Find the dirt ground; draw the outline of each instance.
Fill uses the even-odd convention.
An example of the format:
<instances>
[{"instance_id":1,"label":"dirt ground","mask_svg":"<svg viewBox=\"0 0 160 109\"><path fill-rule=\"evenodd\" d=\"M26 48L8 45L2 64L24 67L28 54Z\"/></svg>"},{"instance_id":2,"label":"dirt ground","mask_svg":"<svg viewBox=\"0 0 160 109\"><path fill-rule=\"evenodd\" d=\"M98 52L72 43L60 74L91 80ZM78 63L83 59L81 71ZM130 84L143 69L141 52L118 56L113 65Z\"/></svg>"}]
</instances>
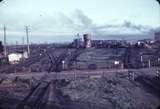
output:
<instances>
[{"instance_id":1,"label":"dirt ground","mask_svg":"<svg viewBox=\"0 0 160 109\"><path fill-rule=\"evenodd\" d=\"M68 85L62 89L65 94L70 96L71 100L83 103L86 103L91 106L87 109L156 109L160 104L160 100L157 96L150 93L144 89L142 85L135 81L129 81L127 77L121 77L109 76L105 76L107 77L98 78L94 78L78 79L75 81L73 81Z\"/></svg>"},{"instance_id":2,"label":"dirt ground","mask_svg":"<svg viewBox=\"0 0 160 109\"><path fill-rule=\"evenodd\" d=\"M61 81L59 79L59 83L57 87L59 91L55 93L55 87L53 88L54 90L49 89L48 93L52 93L57 94L56 96L52 97L48 97L49 99L56 100L58 101L53 101L55 102L50 101L50 108L44 108L47 109L53 109L52 105L60 106L56 109L156 109L160 104L160 98L154 91L150 91L146 89L145 85L141 83L138 79L133 80L129 80L127 75L122 73L116 76L115 73L111 73L102 77L98 76L94 76L82 78L77 78L74 80L67 80L67 82ZM37 82L36 79L32 78L28 79L16 78L15 79L9 80L7 79L2 82L1 81L1 86L3 86L4 90L3 91L1 87L0 93L0 104L3 108L1 109L14 109L13 105L17 105L28 94L32 85ZM8 86L12 89L8 89L4 86ZM62 101L64 102L59 102Z\"/></svg>"}]
</instances>

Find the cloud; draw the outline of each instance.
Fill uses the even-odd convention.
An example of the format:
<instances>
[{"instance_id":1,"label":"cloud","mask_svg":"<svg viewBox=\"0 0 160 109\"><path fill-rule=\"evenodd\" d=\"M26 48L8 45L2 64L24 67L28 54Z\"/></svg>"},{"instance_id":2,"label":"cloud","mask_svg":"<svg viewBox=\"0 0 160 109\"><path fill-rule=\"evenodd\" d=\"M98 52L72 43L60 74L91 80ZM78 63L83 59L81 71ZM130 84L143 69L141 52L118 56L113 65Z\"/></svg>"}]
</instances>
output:
<instances>
[{"instance_id":1,"label":"cloud","mask_svg":"<svg viewBox=\"0 0 160 109\"><path fill-rule=\"evenodd\" d=\"M65 24L63 25L69 25L69 27L73 27L73 30L77 31L77 30L81 32L90 32L90 33L95 35L96 36L100 35L115 34L115 33L118 34L144 34L149 32L153 30L152 27L145 25L135 24L130 21L126 20L123 21L123 22L115 24L104 24L100 25L96 24L93 20L82 11L80 10L76 10L74 14L75 15L71 17L65 16L63 13L63 18L61 19L65 19L63 23Z\"/></svg>"},{"instance_id":2,"label":"cloud","mask_svg":"<svg viewBox=\"0 0 160 109\"><path fill-rule=\"evenodd\" d=\"M30 26L30 30L33 38L36 41L37 36L40 36L39 41L40 39L44 40L48 38L49 39L53 39L54 41L55 36L61 35L61 40L66 38L68 41L69 37L70 39L74 38L72 36L76 33L88 33L92 34L94 38L99 39L101 38L106 39L110 37L111 38L115 38L115 39L123 37L128 37L126 36L134 37L138 35L140 36L135 38L142 38L142 36L152 37L152 35L151 35L156 29L153 28L149 26L145 25L136 24L128 20L119 21L118 23L113 22L101 24L97 24L96 21L92 20L89 15L85 14L86 13L79 9L78 9L74 11L73 14L66 15L66 14L60 12L55 15L56 14L51 15L46 13L39 15L41 16L35 17L38 19L33 19L29 22ZM21 19L24 20L25 22L25 18L18 18L13 16L13 20L11 24L13 23L13 25L7 24L8 33L11 37L13 33L14 36L25 36L24 25L23 21L21 23ZM68 36L68 40L65 36L63 39L62 35L67 36ZM15 23L17 19L20 22ZM8 21L4 19L5 23L6 22ZM29 17L28 15L27 19Z\"/></svg>"},{"instance_id":3,"label":"cloud","mask_svg":"<svg viewBox=\"0 0 160 109\"><path fill-rule=\"evenodd\" d=\"M93 25L93 21L86 15L80 10L76 10L75 13L75 14L79 21L85 28L90 27Z\"/></svg>"}]
</instances>

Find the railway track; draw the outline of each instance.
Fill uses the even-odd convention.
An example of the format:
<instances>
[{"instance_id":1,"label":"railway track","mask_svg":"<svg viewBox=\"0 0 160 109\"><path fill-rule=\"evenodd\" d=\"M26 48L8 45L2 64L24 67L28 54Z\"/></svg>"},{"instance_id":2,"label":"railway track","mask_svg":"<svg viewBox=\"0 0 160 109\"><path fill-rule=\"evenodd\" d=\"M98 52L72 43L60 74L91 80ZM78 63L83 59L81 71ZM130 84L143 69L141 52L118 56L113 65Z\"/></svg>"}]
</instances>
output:
<instances>
[{"instance_id":1,"label":"railway track","mask_svg":"<svg viewBox=\"0 0 160 109\"><path fill-rule=\"evenodd\" d=\"M62 92L59 88L57 88L58 83L59 84L57 80L53 80L48 78L48 75L43 76L41 79L32 89L24 99L17 105L15 109L54 109L52 108L58 109L56 108L61 109L68 109L70 108L65 108L62 106L61 108L61 105L65 105L65 107L67 107L68 101L70 99L66 99L66 95L65 97ZM51 107L48 105L52 105ZM56 104L55 102L56 99ZM52 103L49 103L50 102Z\"/></svg>"},{"instance_id":2,"label":"railway track","mask_svg":"<svg viewBox=\"0 0 160 109\"><path fill-rule=\"evenodd\" d=\"M27 97L15 108L18 109L39 109L41 104L42 104L43 99L49 87L50 83L50 82L46 83L40 83L34 88L33 89L28 95L29 96L25 96Z\"/></svg>"},{"instance_id":3,"label":"railway track","mask_svg":"<svg viewBox=\"0 0 160 109\"><path fill-rule=\"evenodd\" d=\"M137 82L141 84L142 86L143 88L144 86L144 89L154 95L159 97L160 99L160 77L154 77L156 76L152 77L154 76L141 75L139 76L135 79L136 81Z\"/></svg>"},{"instance_id":4,"label":"railway track","mask_svg":"<svg viewBox=\"0 0 160 109\"><path fill-rule=\"evenodd\" d=\"M68 57L68 65L69 69L70 69L74 62L77 61L77 57L81 55L80 54L84 53L86 50L84 49L79 49L81 50L77 49L76 51L72 52L70 57Z\"/></svg>"},{"instance_id":5,"label":"railway track","mask_svg":"<svg viewBox=\"0 0 160 109\"><path fill-rule=\"evenodd\" d=\"M43 59L45 59L49 61L46 57L46 53L45 54L44 50L37 50L39 51L35 52L37 53L32 55L27 59L22 61L18 64L5 66L4 67L0 69L0 73L14 73L15 69L29 68L30 67L34 64L38 63L39 62ZM49 52L53 53L57 51L57 49L53 49L51 52L49 49L50 48L46 49L45 50L46 52Z\"/></svg>"},{"instance_id":6,"label":"railway track","mask_svg":"<svg viewBox=\"0 0 160 109\"><path fill-rule=\"evenodd\" d=\"M40 108L42 105L43 100L44 102L44 97L46 94L46 93L49 89L50 83L51 85L52 80L47 80L47 75L44 75L35 86L36 87L31 88L31 89L27 96L17 105L15 109L42 109Z\"/></svg>"},{"instance_id":7,"label":"railway track","mask_svg":"<svg viewBox=\"0 0 160 109\"><path fill-rule=\"evenodd\" d=\"M68 49L64 49L58 56L56 55L57 56L50 54L52 53L46 52L46 53L50 61L50 66L48 71L49 73L53 71L56 72L61 72L63 70L62 65L62 61L64 61L68 56Z\"/></svg>"},{"instance_id":8,"label":"railway track","mask_svg":"<svg viewBox=\"0 0 160 109\"><path fill-rule=\"evenodd\" d=\"M44 53L41 57L39 54L37 54L33 56L26 60L21 62L18 64L6 66L6 67L1 69L0 72L3 73L14 73L14 71L16 68L29 67L40 60L41 59L45 57Z\"/></svg>"}]
</instances>

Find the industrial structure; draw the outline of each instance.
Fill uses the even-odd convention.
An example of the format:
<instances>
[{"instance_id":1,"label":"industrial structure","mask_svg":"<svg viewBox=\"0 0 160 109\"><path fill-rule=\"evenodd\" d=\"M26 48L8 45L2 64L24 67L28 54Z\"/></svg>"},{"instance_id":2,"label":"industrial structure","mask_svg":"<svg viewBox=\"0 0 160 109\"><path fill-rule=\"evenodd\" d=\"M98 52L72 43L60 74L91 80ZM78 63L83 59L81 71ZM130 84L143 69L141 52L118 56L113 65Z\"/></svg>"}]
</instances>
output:
<instances>
[{"instance_id":1,"label":"industrial structure","mask_svg":"<svg viewBox=\"0 0 160 109\"><path fill-rule=\"evenodd\" d=\"M92 46L91 39L91 35L89 34L83 34L82 38L79 33L78 33L76 37L70 46L70 47L79 48L91 48Z\"/></svg>"},{"instance_id":2,"label":"industrial structure","mask_svg":"<svg viewBox=\"0 0 160 109\"><path fill-rule=\"evenodd\" d=\"M160 41L160 30L159 32L155 32L155 39L156 41Z\"/></svg>"},{"instance_id":3,"label":"industrial structure","mask_svg":"<svg viewBox=\"0 0 160 109\"><path fill-rule=\"evenodd\" d=\"M91 43L91 38L90 34L85 34L83 35L84 43L84 47L86 48L90 48L92 46Z\"/></svg>"},{"instance_id":4,"label":"industrial structure","mask_svg":"<svg viewBox=\"0 0 160 109\"><path fill-rule=\"evenodd\" d=\"M4 48L1 41L0 44L0 54L2 55L0 59L0 71L1 75L0 80L0 108L7 109L24 109L28 108L33 109L35 108L40 109L48 109L68 107L68 109L75 109L81 106L88 107L90 108L81 108L84 109L105 109L109 105L114 106L110 109L115 109L115 103L118 102L117 106L120 106L119 100L121 96L125 97L123 102L127 102L127 106L130 103L137 103L136 105L132 104L125 109L138 105L143 109L144 105L143 104L142 108L139 102L143 101L144 97L149 98L152 96L151 102L154 102L156 106L152 106L156 108L158 103L159 106L159 100L156 99L156 97L160 97L160 86L159 82L160 76L160 53L158 43L157 41L149 40L147 39L143 40L139 40L133 43L129 42L125 40L93 40L89 34L77 35L73 42L65 44L37 44L29 45L28 27L26 27L27 46L15 45L17 46L7 46L8 50L7 57L5 58L4 54ZM149 93L144 91L146 90L142 87L148 87L147 92L150 88L152 91L151 95L146 97ZM10 64L4 65L4 59L6 59ZM139 101L139 95L143 96ZM3 97L3 93L8 96ZM7 101L2 101L4 97ZM84 105L84 98L86 104ZM11 100L14 103L10 103ZM121 95L119 98L119 93ZM115 100L115 102L111 102ZM121 107L123 108L123 104Z\"/></svg>"}]
</instances>

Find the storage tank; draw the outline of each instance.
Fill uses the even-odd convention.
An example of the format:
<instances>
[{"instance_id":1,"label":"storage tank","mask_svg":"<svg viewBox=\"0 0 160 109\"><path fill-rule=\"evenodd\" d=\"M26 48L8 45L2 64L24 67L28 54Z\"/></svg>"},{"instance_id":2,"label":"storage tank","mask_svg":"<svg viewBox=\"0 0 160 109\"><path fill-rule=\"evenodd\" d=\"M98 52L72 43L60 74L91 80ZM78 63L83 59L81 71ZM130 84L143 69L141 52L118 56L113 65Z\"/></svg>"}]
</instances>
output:
<instances>
[{"instance_id":1,"label":"storage tank","mask_svg":"<svg viewBox=\"0 0 160 109\"><path fill-rule=\"evenodd\" d=\"M89 34L85 34L83 35L84 43L84 47L86 48L90 48L91 46L91 36Z\"/></svg>"}]
</instances>

